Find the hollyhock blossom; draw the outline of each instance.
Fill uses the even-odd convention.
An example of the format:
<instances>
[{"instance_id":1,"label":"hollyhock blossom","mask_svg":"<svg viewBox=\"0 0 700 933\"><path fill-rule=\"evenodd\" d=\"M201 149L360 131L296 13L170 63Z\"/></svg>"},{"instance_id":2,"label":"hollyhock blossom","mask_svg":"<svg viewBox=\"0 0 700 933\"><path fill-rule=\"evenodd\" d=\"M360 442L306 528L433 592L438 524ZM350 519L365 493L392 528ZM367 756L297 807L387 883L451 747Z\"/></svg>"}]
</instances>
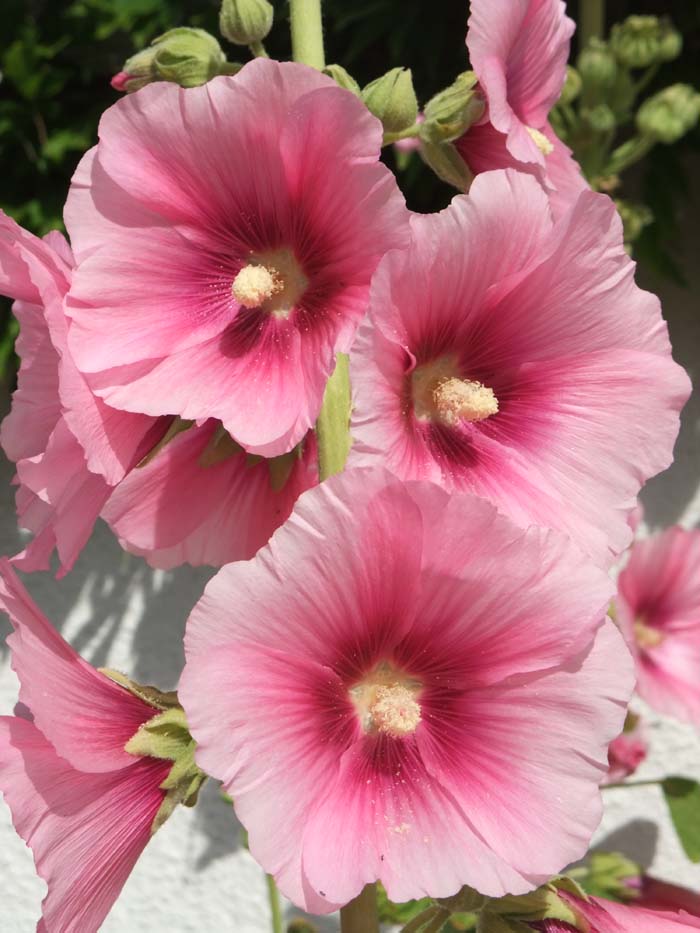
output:
<instances>
[{"instance_id":1,"label":"hollyhock blossom","mask_svg":"<svg viewBox=\"0 0 700 933\"><path fill-rule=\"evenodd\" d=\"M686 911L695 917L700 917L700 893L647 875L642 875L641 877L628 880L627 885L635 895L633 903L644 908L658 910L674 911L682 910Z\"/></svg>"},{"instance_id":2,"label":"hollyhock blossom","mask_svg":"<svg viewBox=\"0 0 700 933\"><path fill-rule=\"evenodd\" d=\"M549 112L559 97L564 84L571 37L575 28L574 22L565 15L565 4L559 0L472 0L467 38L470 60L487 103L485 115L456 142L456 147L474 175L491 169L514 167L536 174L549 188L555 213L560 213L587 185L570 151L557 137L548 121Z\"/></svg>"},{"instance_id":3,"label":"hollyhock blossom","mask_svg":"<svg viewBox=\"0 0 700 933\"><path fill-rule=\"evenodd\" d=\"M608 752L609 768L604 783L617 783L632 775L646 758L648 751L648 746L639 717L629 714L624 731L611 742Z\"/></svg>"},{"instance_id":4,"label":"hollyhock blossom","mask_svg":"<svg viewBox=\"0 0 700 933\"><path fill-rule=\"evenodd\" d=\"M366 306L371 275L386 250L406 243L408 214L392 173L378 162L383 128L352 93L338 87L331 79L304 65L257 59L233 77L218 77L203 87L186 90L167 83L153 84L113 105L101 119L99 145L84 158L75 175L66 208L66 221L78 264L67 303L73 322L68 340L72 353L96 394L116 408L149 414L220 420L234 439L249 452L275 457L293 449L314 424L337 352L347 352Z\"/></svg>"},{"instance_id":5,"label":"hollyhock blossom","mask_svg":"<svg viewBox=\"0 0 700 933\"><path fill-rule=\"evenodd\" d=\"M66 328L61 309L63 297L69 286L73 260L70 249L60 234L54 232L41 241L0 212L0 292L14 299L13 310L21 325L16 347L21 363L11 411L1 425L0 441L7 458L16 464L18 489L16 500L20 524L34 533L34 538L15 561L25 570L47 569L54 547L58 551L63 571L69 570L87 539L110 490L103 479L89 471L83 451L67 424L59 395L59 370L65 346Z\"/></svg>"},{"instance_id":6,"label":"hollyhock blossom","mask_svg":"<svg viewBox=\"0 0 700 933\"><path fill-rule=\"evenodd\" d=\"M314 913L327 912L355 897L366 883L381 879L393 901L453 894L465 883L488 895L527 891L584 853L601 813L598 784L607 767L607 745L621 727L634 676L622 638L604 615L611 582L564 537L541 528L519 529L483 499L450 495L431 483L403 483L383 470L359 470L338 475L300 497L289 520L251 562L227 565L212 580L189 618L185 640L186 664L179 690L204 771L222 780L249 835L250 851L293 902Z\"/></svg>"},{"instance_id":7,"label":"hollyhock blossom","mask_svg":"<svg viewBox=\"0 0 700 933\"><path fill-rule=\"evenodd\" d=\"M673 362L658 299L634 285L634 266L624 251L621 223L609 198L586 191L560 220L553 224L546 195L534 178L507 170L477 176L468 196L458 196L441 214L412 217L413 244L407 251L386 256L373 280L370 319L361 329L351 362L355 400L352 463L363 464L382 462L404 479L428 478L450 491L466 490L488 498L520 525L535 523L564 530L596 560L607 565L632 539L627 519L643 481L670 465L681 409L691 389L685 372Z\"/></svg>"},{"instance_id":8,"label":"hollyhock blossom","mask_svg":"<svg viewBox=\"0 0 700 933\"><path fill-rule=\"evenodd\" d=\"M586 925L583 929L590 933L682 933L700 928L700 919L683 911L674 913L650 910L634 906L627 906L607 900L591 897L586 901L560 891L560 896L576 911ZM543 933L580 933L581 926L577 927L559 920L546 920L538 922L530 922L525 925Z\"/></svg>"},{"instance_id":9,"label":"hollyhock blossom","mask_svg":"<svg viewBox=\"0 0 700 933\"><path fill-rule=\"evenodd\" d=\"M32 850L38 873L48 884L38 931L67 933L94 933L100 926L162 816L170 792L162 787L173 766L173 761L131 754L124 748L144 724L164 711L156 698L150 702L124 688L80 658L37 609L5 560L0 565L0 608L9 615L15 633L8 638L14 669L20 681L20 701L28 710L27 716L0 716L0 788L11 811L15 829Z\"/></svg>"},{"instance_id":10,"label":"hollyhock blossom","mask_svg":"<svg viewBox=\"0 0 700 933\"><path fill-rule=\"evenodd\" d=\"M700 726L700 531L686 531L679 527L672 527L662 533L635 544L631 551L629 561L619 576L616 603L617 619L635 657L637 669L637 689L641 697L660 712Z\"/></svg>"}]
</instances>

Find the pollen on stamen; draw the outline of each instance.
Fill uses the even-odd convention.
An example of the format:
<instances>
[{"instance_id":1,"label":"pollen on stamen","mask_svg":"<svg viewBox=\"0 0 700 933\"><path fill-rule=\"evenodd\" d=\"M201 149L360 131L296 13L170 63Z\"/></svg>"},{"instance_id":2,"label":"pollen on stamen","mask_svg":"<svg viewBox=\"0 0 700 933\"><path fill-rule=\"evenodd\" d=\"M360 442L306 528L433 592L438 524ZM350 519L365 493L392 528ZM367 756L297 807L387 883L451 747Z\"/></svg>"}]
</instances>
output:
<instances>
[{"instance_id":1,"label":"pollen on stamen","mask_svg":"<svg viewBox=\"0 0 700 933\"><path fill-rule=\"evenodd\" d=\"M473 422L481 421L497 413L499 409L498 401L492 389L477 381L463 380L453 377L440 381L433 391L433 400L439 420L445 425L454 426L462 419Z\"/></svg>"},{"instance_id":2,"label":"pollen on stamen","mask_svg":"<svg viewBox=\"0 0 700 933\"><path fill-rule=\"evenodd\" d=\"M546 156L553 152L554 147L550 140L540 131L532 127L526 126L527 131L541 152Z\"/></svg>"},{"instance_id":3,"label":"pollen on stamen","mask_svg":"<svg viewBox=\"0 0 700 933\"><path fill-rule=\"evenodd\" d=\"M275 269L269 269L263 265L248 264L239 271L232 284L231 289L234 298L241 304L247 308L257 308L278 292L282 290L283 286Z\"/></svg>"},{"instance_id":4,"label":"pollen on stamen","mask_svg":"<svg viewBox=\"0 0 700 933\"><path fill-rule=\"evenodd\" d=\"M378 731L397 738L413 733L416 729L421 720L421 708L410 689L398 683L377 687L372 704L369 709L372 724Z\"/></svg>"},{"instance_id":5,"label":"pollen on stamen","mask_svg":"<svg viewBox=\"0 0 700 933\"><path fill-rule=\"evenodd\" d=\"M634 624L633 628L635 639L638 645L643 649L649 649L657 647L664 639L664 633L658 629L648 625L643 621L638 619Z\"/></svg>"}]
</instances>

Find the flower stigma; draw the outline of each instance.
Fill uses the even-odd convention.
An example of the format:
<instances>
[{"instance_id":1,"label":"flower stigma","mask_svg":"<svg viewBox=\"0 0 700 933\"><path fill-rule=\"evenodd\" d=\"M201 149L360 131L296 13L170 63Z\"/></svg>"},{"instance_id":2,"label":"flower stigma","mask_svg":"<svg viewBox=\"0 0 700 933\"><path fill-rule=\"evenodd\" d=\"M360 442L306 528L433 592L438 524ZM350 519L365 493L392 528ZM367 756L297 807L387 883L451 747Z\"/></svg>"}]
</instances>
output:
<instances>
[{"instance_id":1,"label":"flower stigma","mask_svg":"<svg viewBox=\"0 0 700 933\"><path fill-rule=\"evenodd\" d=\"M415 416L422 421L437 421L449 427L456 427L462 420L473 422L484 420L499 412L499 403L492 389L475 380L463 379L458 376L456 363L450 359L446 358L418 367L412 374L412 392Z\"/></svg>"},{"instance_id":2,"label":"flower stigma","mask_svg":"<svg viewBox=\"0 0 700 933\"><path fill-rule=\"evenodd\" d=\"M250 309L259 308L279 318L287 319L293 308L299 301L308 285L308 281L294 255L289 249L282 248L264 253L249 255L247 264L243 266L237 274L231 286L232 296L243 306Z\"/></svg>"},{"instance_id":3,"label":"flower stigma","mask_svg":"<svg viewBox=\"0 0 700 933\"><path fill-rule=\"evenodd\" d=\"M664 633L658 629L651 626L647 625L643 619L637 619L634 623L633 628L635 640L641 649L646 650L656 647L664 640Z\"/></svg>"},{"instance_id":4,"label":"flower stigma","mask_svg":"<svg viewBox=\"0 0 700 933\"><path fill-rule=\"evenodd\" d=\"M416 697L421 685L416 681L406 677L393 670L389 665L383 664L361 682L350 689L350 696L360 719L364 732L371 734L382 733L397 739L414 733L422 718L420 705Z\"/></svg>"},{"instance_id":5,"label":"flower stigma","mask_svg":"<svg viewBox=\"0 0 700 933\"><path fill-rule=\"evenodd\" d=\"M546 136L540 131L530 126L526 126L527 131L538 148L545 156L549 155L553 152L554 146Z\"/></svg>"}]
</instances>

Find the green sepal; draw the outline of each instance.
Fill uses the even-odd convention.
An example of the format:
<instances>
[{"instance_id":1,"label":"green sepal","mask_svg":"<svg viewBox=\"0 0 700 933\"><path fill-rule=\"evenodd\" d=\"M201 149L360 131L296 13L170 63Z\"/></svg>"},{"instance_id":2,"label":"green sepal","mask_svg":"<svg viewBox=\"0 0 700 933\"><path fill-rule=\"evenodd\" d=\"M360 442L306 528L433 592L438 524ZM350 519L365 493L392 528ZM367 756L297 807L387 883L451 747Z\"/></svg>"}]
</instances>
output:
<instances>
[{"instance_id":1,"label":"green sepal","mask_svg":"<svg viewBox=\"0 0 700 933\"><path fill-rule=\"evenodd\" d=\"M468 71L459 75L451 85L434 96L424 107L424 120L420 129L420 137L430 143L450 142L460 138L483 114L486 105L483 97L477 89L477 78L473 71Z\"/></svg>"},{"instance_id":2,"label":"green sepal","mask_svg":"<svg viewBox=\"0 0 700 933\"><path fill-rule=\"evenodd\" d=\"M447 908L453 913L467 912L468 913L478 911L485 905L487 898L468 886L463 886L457 894L446 898L435 898L436 903Z\"/></svg>"},{"instance_id":3,"label":"green sepal","mask_svg":"<svg viewBox=\"0 0 700 933\"><path fill-rule=\"evenodd\" d=\"M323 69L323 73L331 78L342 88L350 91L360 99L362 96L361 88L358 83L349 73L345 68L337 64L329 64Z\"/></svg>"},{"instance_id":4,"label":"green sepal","mask_svg":"<svg viewBox=\"0 0 700 933\"><path fill-rule=\"evenodd\" d=\"M126 744L124 749L130 754L140 757L149 757L177 762L192 741L184 712L181 707L172 707L144 723Z\"/></svg>"},{"instance_id":5,"label":"green sepal","mask_svg":"<svg viewBox=\"0 0 700 933\"><path fill-rule=\"evenodd\" d=\"M504 917L485 911L481 913L477 927L477 933L532 933L532 928L518 920Z\"/></svg>"},{"instance_id":6,"label":"green sepal","mask_svg":"<svg viewBox=\"0 0 700 933\"><path fill-rule=\"evenodd\" d=\"M204 30L198 28L176 27L157 37L150 46L126 60L123 70L129 75L125 90L132 92L154 81L165 80L187 87L199 86L221 73L226 63L226 58L217 40Z\"/></svg>"},{"instance_id":7,"label":"green sepal","mask_svg":"<svg viewBox=\"0 0 700 933\"><path fill-rule=\"evenodd\" d=\"M577 927L580 918L575 911L564 901L560 898L555 883L551 882L534 891L523 895L515 896L509 895L502 898L488 900L486 908L488 912L524 921L540 921L546 919L557 919ZM562 888L568 882L563 879L556 879ZM586 895L581 892L581 896L585 899Z\"/></svg>"},{"instance_id":8,"label":"green sepal","mask_svg":"<svg viewBox=\"0 0 700 933\"><path fill-rule=\"evenodd\" d=\"M165 710L178 706L179 702L176 691L170 691L164 692L153 686L138 684L120 672L109 668L99 668L99 671L113 681L156 709Z\"/></svg>"},{"instance_id":9,"label":"green sepal","mask_svg":"<svg viewBox=\"0 0 700 933\"><path fill-rule=\"evenodd\" d=\"M474 178L473 174L466 163L452 143L433 143L423 140L419 152L424 161L440 179L463 193L467 192Z\"/></svg>"},{"instance_id":10,"label":"green sepal","mask_svg":"<svg viewBox=\"0 0 700 933\"><path fill-rule=\"evenodd\" d=\"M367 85L362 91L362 99L369 110L382 122L385 132L389 134L398 133L414 125L417 119L418 107L410 69L396 67Z\"/></svg>"},{"instance_id":11,"label":"green sepal","mask_svg":"<svg viewBox=\"0 0 700 933\"><path fill-rule=\"evenodd\" d=\"M153 460L157 454L177 436L194 425L194 421L182 419L177 415L171 423L164 435L148 453L137 463L136 467L140 468L145 466Z\"/></svg>"}]
</instances>

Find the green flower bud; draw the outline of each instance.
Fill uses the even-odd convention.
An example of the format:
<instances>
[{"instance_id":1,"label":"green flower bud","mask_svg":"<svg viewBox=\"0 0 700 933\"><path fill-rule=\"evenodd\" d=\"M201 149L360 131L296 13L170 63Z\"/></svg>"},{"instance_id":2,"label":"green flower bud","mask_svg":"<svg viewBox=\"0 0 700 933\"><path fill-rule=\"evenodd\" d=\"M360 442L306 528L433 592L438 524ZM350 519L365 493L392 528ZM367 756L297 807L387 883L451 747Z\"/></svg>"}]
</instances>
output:
<instances>
[{"instance_id":1,"label":"green flower bud","mask_svg":"<svg viewBox=\"0 0 700 933\"><path fill-rule=\"evenodd\" d=\"M637 113L636 121L639 132L646 137L667 144L675 143L695 126L700 116L700 94L691 85L675 84L664 89L645 101Z\"/></svg>"},{"instance_id":2,"label":"green flower bud","mask_svg":"<svg viewBox=\"0 0 700 933\"><path fill-rule=\"evenodd\" d=\"M582 110L582 116L588 126L596 132L601 133L605 133L614 129L616 124L615 116L611 108L604 104L600 104L591 108L586 108Z\"/></svg>"},{"instance_id":3,"label":"green flower bud","mask_svg":"<svg viewBox=\"0 0 700 933\"><path fill-rule=\"evenodd\" d=\"M187 87L202 85L218 74L228 70L225 56L216 39L204 30L196 28L180 27L170 30L155 39L149 47L137 53L126 61L123 70L112 79L112 86L119 91L133 92L154 81L165 80Z\"/></svg>"},{"instance_id":4,"label":"green flower bud","mask_svg":"<svg viewBox=\"0 0 700 933\"><path fill-rule=\"evenodd\" d=\"M604 41L593 37L578 56L577 67L584 89L584 96L588 99L601 96L614 85L617 75L618 68L616 58Z\"/></svg>"},{"instance_id":5,"label":"green flower bud","mask_svg":"<svg viewBox=\"0 0 700 933\"><path fill-rule=\"evenodd\" d=\"M441 180L453 186L461 192L467 192L473 180L474 176L466 163L452 143L433 143L424 139L420 144L419 154L423 160Z\"/></svg>"},{"instance_id":6,"label":"green flower bud","mask_svg":"<svg viewBox=\"0 0 700 933\"><path fill-rule=\"evenodd\" d=\"M452 85L437 94L429 101L424 110L425 120L421 128L421 136L432 143L447 142L460 138L482 115L485 105L483 98L476 89L477 79L475 74L470 71L459 75Z\"/></svg>"},{"instance_id":7,"label":"green flower bud","mask_svg":"<svg viewBox=\"0 0 700 933\"><path fill-rule=\"evenodd\" d=\"M330 77L341 87L350 91L358 97L363 96L358 82L341 66L336 64L330 64L323 69L323 73Z\"/></svg>"},{"instance_id":8,"label":"green flower bud","mask_svg":"<svg viewBox=\"0 0 700 933\"><path fill-rule=\"evenodd\" d=\"M362 92L362 98L368 109L381 120L386 133L398 133L416 123L418 107L410 69L396 67L367 85Z\"/></svg>"},{"instance_id":9,"label":"green flower bud","mask_svg":"<svg viewBox=\"0 0 700 933\"><path fill-rule=\"evenodd\" d=\"M578 97L581 92L582 86L582 78L576 69L568 64L565 81L559 100L561 104L567 105L571 103Z\"/></svg>"},{"instance_id":10,"label":"green flower bud","mask_svg":"<svg viewBox=\"0 0 700 933\"><path fill-rule=\"evenodd\" d=\"M274 12L271 4L266 0L223 0L220 10L219 19L220 31L227 40L238 45L248 46L261 41L267 36L272 26Z\"/></svg>"},{"instance_id":11,"label":"green flower bud","mask_svg":"<svg viewBox=\"0 0 700 933\"><path fill-rule=\"evenodd\" d=\"M682 46L682 37L668 20L646 15L634 15L629 17L622 23L613 26L610 38L610 46L622 65L630 69L646 68L654 64L673 59L680 53Z\"/></svg>"}]
</instances>

